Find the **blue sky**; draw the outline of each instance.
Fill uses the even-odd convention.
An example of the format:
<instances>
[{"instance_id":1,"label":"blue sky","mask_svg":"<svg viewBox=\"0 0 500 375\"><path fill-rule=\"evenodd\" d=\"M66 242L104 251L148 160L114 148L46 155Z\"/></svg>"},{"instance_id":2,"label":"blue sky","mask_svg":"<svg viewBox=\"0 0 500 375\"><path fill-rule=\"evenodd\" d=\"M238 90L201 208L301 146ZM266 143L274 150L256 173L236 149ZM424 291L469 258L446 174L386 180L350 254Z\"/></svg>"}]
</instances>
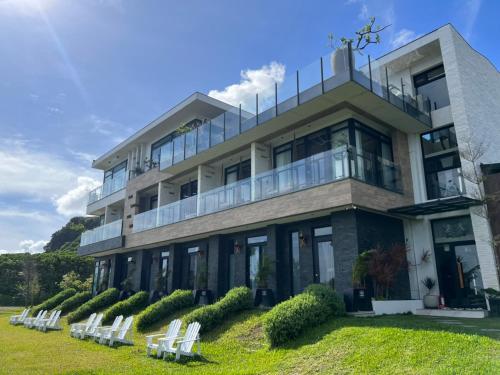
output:
<instances>
[{"instance_id":1,"label":"blue sky","mask_svg":"<svg viewBox=\"0 0 500 375\"><path fill-rule=\"evenodd\" d=\"M99 184L103 174L90 169L90 161L104 152L195 91L213 94L229 100L244 96L245 87L258 85L261 77L275 74L276 65L290 73L329 52L327 36L330 31L338 36L349 35L364 24L369 16L375 16L380 25L392 24L382 35L382 43L370 49L371 56L377 56L451 21L473 47L488 57L496 66L500 67L500 54L496 37L500 31L497 16L500 12L500 2L475 0L463 1L418 1L381 1L357 0L327 1L232 1L18 0L0 0L0 252L39 251L52 232L61 227L71 216L82 213L88 191Z\"/></svg>"}]
</instances>

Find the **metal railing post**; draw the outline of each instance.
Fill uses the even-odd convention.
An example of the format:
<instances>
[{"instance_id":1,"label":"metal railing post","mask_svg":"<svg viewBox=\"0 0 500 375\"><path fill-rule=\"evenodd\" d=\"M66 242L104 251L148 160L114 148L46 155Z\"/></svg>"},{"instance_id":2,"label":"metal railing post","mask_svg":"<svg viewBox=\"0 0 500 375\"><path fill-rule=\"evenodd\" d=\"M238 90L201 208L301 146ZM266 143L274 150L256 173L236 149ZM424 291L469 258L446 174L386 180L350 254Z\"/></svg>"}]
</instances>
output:
<instances>
[{"instance_id":1,"label":"metal railing post","mask_svg":"<svg viewBox=\"0 0 500 375\"><path fill-rule=\"evenodd\" d=\"M324 78L323 61L323 57L320 57L320 65L321 81L322 94L324 94L325 91L324 86Z\"/></svg>"},{"instance_id":2,"label":"metal railing post","mask_svg":"<svg viewBox=\"0 0 500 375\"><path fill-rule=\"evenodd\" d=\"M258 110L258 93L256 93L256 125L260 124L259 123Z\"/></svg>"},{"instance_id":3,"label":"metal railing post","mask_svg":"<svg viewBox=\"0 0 500 375\"><path fill-rule=\"evenodd\" d=\"M278 116L278 99L277 86L277 82L275 82L275 116Z\"/></svg>"},{"instance_id":4,"label":"metal railing post","mask_svg":"<svg viewBox=\"0 0 500 375\"><path fill-rule=\"evenodd\" d=\"M299 93L300 95L299 77L299 72L297 69L296 74L296 91L297 101L297 105L300 105L300 98Z\"/></svg>"},{"instance_id":5,"label":"metal railing post","mask_svg":"<svg viewBox=\"0 0 500 375\"><path fill-rule=\"evenodd\" d=\"M405 112L407 112L406 101L405 101L404 84L402 76L401 78L401 88L403 103L403 108Z\"/></svg>"},{"instance_id":6,"label":"metal railing post","mask_svg":"<svg viewBox=\"0 0 500 375\"><path fill-rule=\"evenodd\" d=\"M388 75L388 71L387 66L385 67L386 81L387 98L390 104L391 101L390 96L389 84Z\"/></svg>"},{"instance_id":7,"label":"metal railing post","mask_svg":"<svg viewBox=\"0 0 500 375\"><path fill-rule=\"evenodd\" d=\"M241 134L242 116L242 111L241 102L239 105L239 133L237 134Z\"/></svg>"},{"instance_id":8,"label":"metal railing post","mask_svg":"<svg viewBox=\"0 0 500 375\"><path fill-rule=\"evenodd\" d=\"M352 49L352 43L350 42L348 42L348 61L349 77L350 81L353 81L353 68Z\"/></svg>"},{"instance_id":9,"label":"metal railing post","mask_svg":"<svg viewBox=\"0 0 500 375\"><path fill-rule=\"evenodd\" d=\"M369 73L370 87L370 91L373 92L373 86L372 77L371 60L370 55L368 55L368 59Z\"/></svg>"}]
</instances>

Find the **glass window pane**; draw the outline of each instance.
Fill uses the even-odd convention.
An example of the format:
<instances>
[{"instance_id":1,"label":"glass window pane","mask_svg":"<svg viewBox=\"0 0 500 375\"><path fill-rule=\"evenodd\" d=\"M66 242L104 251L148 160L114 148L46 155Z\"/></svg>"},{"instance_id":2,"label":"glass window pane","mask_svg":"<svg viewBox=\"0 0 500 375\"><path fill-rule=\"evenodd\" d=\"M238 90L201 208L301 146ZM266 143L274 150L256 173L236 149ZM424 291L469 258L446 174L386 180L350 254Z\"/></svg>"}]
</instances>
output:
<instances>
[{"instance_id":1,"label":"glass window pane","mask_svg":"<svg viewBox=\"0 0 500 375\"><path fill-rule=\"evenodd\" d=\"M196 277L197 263L197 258L198 256L197 252L195 252L189 254L188 273L188 288L190 289L194 289Z\"/></svg>"},{"instance_id":2,"label":"glass window pane","mask_svg":"<svg viewBox=\"0 0 500 375\"><path fill-rule=\"evenodd\" d=\"M257 288L257 281L256 279L258 271L259 265L260 247L258 246L251 246L249 249L248 271L250 286L253 291Z\"/></svg>"},{"instance_id":3,"label":"glass window pane","mask_svg":"<svg viewBox=\"0 0 500 375\"><path fill-rule=\"evenodd\" d=\"M229 111L225 113L225 138L226 140L231 138L239 134L239 113Z\"/></svg>"},{"instance_id":4,"label":"glass window pane","mask_svg":"<svg viewBox=\"0 0 500 375\"><path fill-rule=\"evenodd\" d=\"M469 216L465 216L463 217L458 217L440 220L436 220L432 222L434 238L434 243L444 243L468 241L474 241L474 235L471 221Z\"/></svg>"},{"instance_id":5,"label":"glass window pane","mask_svg":"<svg viewBox=\"0 0 500 375\"><path fill-rule=\"evenodd\" d=\"M173 143L171 142L167 142L167 143L162 146L161 145L160 158L160 169L162 169L172 165L173 151Z\"/></svg>"},{"instance_id":6,"label":"glass window pane","mask_svg":"<svg viewBox=\"0 0 500 375\"><path fill-rule=\"evenodd\" d=\"M229 268L228 273L229 280L228 281L228 286L229 290L233 288L234 288L235 284L234 282L235 278L235 257L234 253L230 253L229 255L228 264Z\"/></svg>"},{"instance_id":7,"label":"glass window pane","mask_svg":"<svg viewBox=\"0 0 500 375\"><path fill-rule=\"evenodd\" d=\"M417 94L422 96L424 100L430 99L431 107L432 110L441 108L450 104L444 68L442 65L419 74L414 77L414 83Z\"/></svg>"},{"instance_id":8,"label":"glass window pane","mask_svg":"<svg viewBox=\"0 0 500 375\"><path fill-rule=\"evenodd\" d=\"M184 152L185 140L185 136L184 134L175 138L174 139L174 158L173 162L174 164L184 160Z\"/></svg>"},{"instance_id":9,"label":"glass window pane","mask_svg":"<svg viewBox=\"0 0 500 375\"><path fill-rule=\"evenodd\" d=\"M197 140L196 138L197 134L197 130L195 129L185 134L185 157L186 159L196 154Z\"/></svg>"},{"instance_id":10,"label":"glass window pane","mask_svg":"<svg viewBox=\"0 0 500 375\"><path fill-rule=\"evenodd\" d=\"M267 242L267 236L259 236L255 237L251 237L247 239L247 243L250 244L263 243Z\"/></svg>"},{"instance_id":11,"label":"glass window pane","mask_svg":"<svg viewBox=\"0 0 500 375\"><path fill-rule=\"evenodd\" d=\"M210 134L210 124L209 122L205 122L204 124L197 128L198 132L198 137L197 141L198 145L197 149L197 153L199 153L209 148Z\"/></svg>"},{"instance_id":12,"label":"glass window pane","mask_svg":"<svg viewBox=\"0 0 500 375\"><path fill-rule=\"evenodd\" d=\"M224 141L224 114L222 114L209 122L211 123L210 136L211 140L210 147L212 147Z\"/></svg>"},{"instance_id":13,"label":"glass window pane","mask_svg":"<svg viewBox=\"0 0 500 375\"><path fill-rule=\"evenodd\" d=\"M332 227L330 226L326 227L316 228L314 230L314 236L321 236L332 235Z\"/></svg>"},{"instance_id":14,"label":"glass window pane","mask_svg":"<svg viewBox=\"0 0 500 375\"><path fill-rule=\"evenodd\" d=\"M422 135L422 142L423 152L425 156L427 156L449 150L457 148L457 141L454 126L438 130Z\"/></svg>"},{"instance_id":15,"label":"glass window pane","mask_svg":"<svg viewBox=\"0 0 500 375\"><path fill-rule=\"evenodd\" d=\"M320 283L321 283L334 287L334 278L335 274L334 267L334 260L332 242L330 241L322 241L317 243L318 253L319 279Z\"/></svg>"}]
</instances>

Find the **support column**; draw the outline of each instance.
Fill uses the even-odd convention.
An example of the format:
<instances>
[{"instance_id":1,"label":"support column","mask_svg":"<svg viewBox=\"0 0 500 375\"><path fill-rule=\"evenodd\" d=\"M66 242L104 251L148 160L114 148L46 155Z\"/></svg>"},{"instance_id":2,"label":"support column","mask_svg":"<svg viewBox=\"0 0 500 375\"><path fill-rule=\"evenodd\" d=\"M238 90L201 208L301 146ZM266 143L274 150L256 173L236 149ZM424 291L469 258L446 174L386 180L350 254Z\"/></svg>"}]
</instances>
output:
<instances>
[{"instance_id":1,"label":"support column","mask_svg":"<svg viewBox=\"0 0 500 375\"><path fill-rule=\"evenodd\" d=\"M212 291L215 300L220 297L219 293L220 289L220 280L221 276L227 277L226 270L220 268L222 252L221 243L221 235L210 236L208 242L208 259L207 270L208 274L207 285L208 289Z\"/></svg>"}]
</instances>

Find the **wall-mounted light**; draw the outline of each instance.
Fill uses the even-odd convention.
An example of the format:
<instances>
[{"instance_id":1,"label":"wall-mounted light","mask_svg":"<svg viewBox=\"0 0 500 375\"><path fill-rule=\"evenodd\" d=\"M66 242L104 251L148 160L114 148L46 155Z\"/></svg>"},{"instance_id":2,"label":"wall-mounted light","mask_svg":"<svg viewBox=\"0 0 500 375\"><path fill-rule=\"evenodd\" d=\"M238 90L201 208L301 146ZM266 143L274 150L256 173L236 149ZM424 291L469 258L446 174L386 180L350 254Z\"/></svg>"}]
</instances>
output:
<instances>
[{"instance_id":1,"label":"wall-mounted light","mask_svg":"<svg viewBox=\"0 0 500 375\"><path fill-rule=\"evenodd\" d=\"M302 248L306 246L307 244L307 240L306 236L303 231L300 231L299 234L299 247Z\"/></svg>"},{"instance_id":2,"label":"wall-mounted light","mask_svg":"<svg viewBox=\"0 0 500 375\"><path fill-rule=\"evenodd\" d=\"M235 254L239 254L241 251L241 246L237 240L234 243L234 252Z\"/></svg>"}]
</instances>

